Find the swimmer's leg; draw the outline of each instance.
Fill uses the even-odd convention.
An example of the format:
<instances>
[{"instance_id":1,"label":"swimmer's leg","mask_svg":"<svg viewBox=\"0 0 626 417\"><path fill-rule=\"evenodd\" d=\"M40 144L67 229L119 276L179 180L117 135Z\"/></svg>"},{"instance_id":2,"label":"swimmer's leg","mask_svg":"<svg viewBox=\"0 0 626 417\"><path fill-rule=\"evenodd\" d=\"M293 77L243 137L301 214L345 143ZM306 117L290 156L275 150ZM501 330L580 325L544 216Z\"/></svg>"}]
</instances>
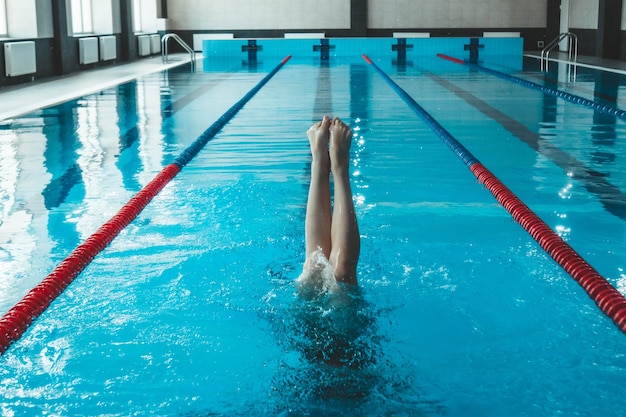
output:
<instances>
[{"instance_id":1,"label":"swimmer's leg","mask_svg":"<svg viewBox=\"0 0 626 417\"><path fill-rule=\"evenodd\" d=\"M311 255L320 248L326 257L330 257L331 245L331 212L329 179L330 171L330 160L328 151L330 119L326 115L322 121L314 124L307 132L312 154L311 173L311 178L307 203L305 226L306 248L306 256L305 269L311 266Z\"/></svg>"},{"instance_id":2,"label":"swimmer's leg","mask_svg":"<svg viewBox=\"0 0 626 417\"><path fill-rule=\"evenodd\" d=\"M337 281L353 284L357 284L356 271L360 250L360 236L353 201L349 175L349 168L350 158L349 153L352 137L352 130L337 117L330 123L330 147L329 151L334 185L334 204L331 229L331 236L332 246L329 260L333 266Z\"/></svg>"}]
</instances>

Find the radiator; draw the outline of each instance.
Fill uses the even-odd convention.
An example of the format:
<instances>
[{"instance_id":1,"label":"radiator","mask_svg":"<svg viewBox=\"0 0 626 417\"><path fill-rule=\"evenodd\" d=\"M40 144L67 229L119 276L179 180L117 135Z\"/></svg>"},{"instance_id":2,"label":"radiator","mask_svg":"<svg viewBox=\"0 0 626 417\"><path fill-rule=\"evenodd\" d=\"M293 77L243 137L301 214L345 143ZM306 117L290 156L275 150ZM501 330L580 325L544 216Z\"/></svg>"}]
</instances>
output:
<instances>
[{"instance_id":1,"label":"radiator","mask_svg":"<svg viewBox=\"0 0 626 417\"><path fill-rule=\"evenodd\" d=\"M153 34L151 35L150 36L151 48L151 52L152 54L156 54L161 53L161 38L159 34Z\"/></svg>"},{"instance_id":2,"label":"radiator","mask_svg":"<svg viewBox=\"0 0 626 417\"><path fill-rule=\"evenodd\" d=\"M22 42L4 43L6 77L12 77L22 75L36 73L36 58L35 41L26 41Z\"/></svg>"},{"instance_id":3,"label":"radiator","mask_svg":"<svg viewBox=\"0 0 626 417\"><path fill-rule=\"evenodd\" d=\"M109 60L113 60L117 58L117 44L115 36L99 36L100 48L100 60L105 61Z\"/></svg>"},{"instance_id":4,"label":"radiator","mask_svg":"<svg viewBox=\"0 0 626 417\"><path fill-rule=\"evenodd\" d=\"M150 36L148 35L141 35L139 36L138 37L138 55L141 56L147 56L151 54L151 43Z\"/></svg>"},{"instance_id":5,"label":"radiator","mask_svg":"<svg viewBox=\"0 0 626 417\"><path fill-rule=\"evenodd\" d=\"M89 64L93 63L98 62L98 39L95 37L88 37L84 38L79 38L79 58L80 64Z\"/></svg>"}]
</instances>

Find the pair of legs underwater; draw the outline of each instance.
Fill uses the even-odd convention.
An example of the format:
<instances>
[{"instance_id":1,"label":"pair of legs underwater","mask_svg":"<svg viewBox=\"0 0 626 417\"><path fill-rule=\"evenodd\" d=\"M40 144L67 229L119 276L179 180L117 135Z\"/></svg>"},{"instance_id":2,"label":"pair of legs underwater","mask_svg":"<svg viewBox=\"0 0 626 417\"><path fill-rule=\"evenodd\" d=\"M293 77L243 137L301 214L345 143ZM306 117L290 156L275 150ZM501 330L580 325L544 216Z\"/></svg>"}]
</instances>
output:
<instances>
[{"instance_id":1,"label":"pair of legs underwater","mask_svg":"<svg viewBox=\"0 0 626 417\"><path fill-rule=\"evenodd\" d=\"M335 281L357 285L356 271L360 250L360 237L351 190L349 174L350 156L350 147L352 139L352 130L338 118L331 119L326 115L322 121L313 124L307 132L312 156L310 185L307 202L305 232L306 242L306 259L301 282L330 268ZM330 175L332 172L334 191L334 202L331 209Z\"/></svg>"}]
</instances>

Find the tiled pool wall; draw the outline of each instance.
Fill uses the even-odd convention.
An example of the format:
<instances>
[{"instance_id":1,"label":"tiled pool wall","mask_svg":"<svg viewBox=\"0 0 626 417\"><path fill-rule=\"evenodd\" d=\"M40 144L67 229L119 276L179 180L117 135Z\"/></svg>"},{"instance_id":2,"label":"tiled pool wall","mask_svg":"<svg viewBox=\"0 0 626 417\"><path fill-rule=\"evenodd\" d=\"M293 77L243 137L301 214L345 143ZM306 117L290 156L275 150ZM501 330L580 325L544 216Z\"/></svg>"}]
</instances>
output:
<instances>
[{"instance_id":1,"label":"tiled pool wall","mask_svg":"<svg viewBox=\"0 0 626 417\"><path fill-rule=\"evenodd\" d=\"M504 63L512 70L521 70L523 57L523 38L481 38L333 38L311 39L227 39L205 40L202 43L204 59L209 62L217 58L224 59L240 59L245 62L261 61L265 58L282 58L289 55L295 58L316 58L320 60L347 57L359 57L365 53L373 60L413 61L444 54L460 59L478 63Z\"/></svg>"}]
</instances>

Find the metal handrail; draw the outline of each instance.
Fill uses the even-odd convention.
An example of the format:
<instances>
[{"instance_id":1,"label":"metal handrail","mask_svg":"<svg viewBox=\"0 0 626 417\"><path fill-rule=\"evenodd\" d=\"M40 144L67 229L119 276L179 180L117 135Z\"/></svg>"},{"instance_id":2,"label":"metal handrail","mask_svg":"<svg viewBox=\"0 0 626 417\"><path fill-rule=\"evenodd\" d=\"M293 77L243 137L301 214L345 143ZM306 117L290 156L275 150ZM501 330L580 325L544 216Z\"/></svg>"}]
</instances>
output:
<instances>
[{"instance_id":1,"label":"metal handrail","mask_svg":"<svg viewBox=\"0 0 626 417\"><path fill-rule=\"evenodd\" d=\"M541 52L541 70L547 70L549 58L549 54L551 50L555 48L560 42L567 38L568 40L568 61L575 64L577 60L578 52L578 37L574 34L570 32L560 34L544 48Z\"/></svg>"},{"instance_id":2,"label":"metal handrail","mask_svg":"<svg viewBox=\"0 0 626 417\"><path fill-rule=\"evenodd\" d=\"M195 69L195 65L196 55L195 51L175 33L170 33L163 36L161 40L162 46L161 51L162 49L162 59L163 63L168 63L168 43L169 39L174 39L181 46L190 54L192 70Z\"/></svg>"}]
</instances>

